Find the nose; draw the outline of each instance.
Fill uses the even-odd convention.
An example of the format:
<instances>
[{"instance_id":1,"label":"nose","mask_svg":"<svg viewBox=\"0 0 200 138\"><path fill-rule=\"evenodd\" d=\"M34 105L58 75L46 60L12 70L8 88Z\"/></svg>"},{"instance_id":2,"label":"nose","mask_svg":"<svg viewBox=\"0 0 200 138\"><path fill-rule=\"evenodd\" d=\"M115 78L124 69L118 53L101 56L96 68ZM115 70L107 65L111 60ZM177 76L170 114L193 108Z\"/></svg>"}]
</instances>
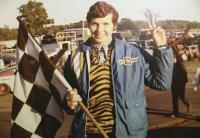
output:
<instances>
[{"instance_id":1,"label":"nose","mask_svg":"<svg viewBox=\"0 0 200 138\"><path fill-rule=\"evenodd\" d=\"M97 31L99 32L103 31L103 27L104 29L103 25L99 24L97 27Z\"/></svg>"}]
</instances>

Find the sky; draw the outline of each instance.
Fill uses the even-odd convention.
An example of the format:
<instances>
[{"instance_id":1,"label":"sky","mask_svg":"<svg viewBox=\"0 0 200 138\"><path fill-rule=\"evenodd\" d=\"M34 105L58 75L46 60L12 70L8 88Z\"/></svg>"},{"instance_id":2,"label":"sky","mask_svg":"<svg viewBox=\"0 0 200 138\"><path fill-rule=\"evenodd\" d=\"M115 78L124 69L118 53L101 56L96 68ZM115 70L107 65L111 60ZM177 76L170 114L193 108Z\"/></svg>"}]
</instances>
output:
<instances>
[{"instance_id":1,"label":"sky","mask_svg":"<svg viewBox=\"0 0 200 138\"><path fill-rule=\"evenodd\" d=\"M181 20L196 21L200 22L200 0L101 0L106 1L117 9L119 13L119 20L122 18L129 18L134 21L135 20L145 20L144 12L147 8L154 12L159 13L160 17L159 16L158 20L163 20L170 19ZM43 3L44 7L47 11L49 18L53 18L56 25L62 25L80 21L85 19L87 13L90 6L98 0L35 0ZM10 28L18 28L18 23L16 17L20 14L18 9L22 4L26 4L29 0L0 0L0 27L6 25Z\"/></svg>"}]
</instances>

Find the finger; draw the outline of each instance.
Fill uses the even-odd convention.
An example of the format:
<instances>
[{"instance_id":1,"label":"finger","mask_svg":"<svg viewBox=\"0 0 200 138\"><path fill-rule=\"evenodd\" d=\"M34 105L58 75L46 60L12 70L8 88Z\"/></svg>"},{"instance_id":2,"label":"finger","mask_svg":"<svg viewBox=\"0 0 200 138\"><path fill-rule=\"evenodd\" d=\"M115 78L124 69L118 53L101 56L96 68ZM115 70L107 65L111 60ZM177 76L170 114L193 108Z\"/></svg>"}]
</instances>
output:
<instances>
[{"instance_id":1,"label":"finger","mask_svg":"<svg viewBox=\"0 0 200 138\"><path fill-rule=\"evenodd\" d=\"M149 9L147 9L145 13L145 17L146 16L149 29L153 30L152 21L151 22L152 18L151 20L152 16Z\"/></svg>"},{"instance_id":2,"label":"finger","mask_svg":"<svg viewBox=\"0 0 200 138\"><path fill-rule=\"evenodd\" d=\"M151 15L149 16L151 16L149 20L148 19L149 28L153 30L157 29L156 28L155 18Z\"/></svg>"},{"instance_id":3,"label":"finger","mask_svg":"<svg viewBox=\"0 0 200 138\"><path fill-rule=\"evenodd\" d=\"M77 90L74 89L70 91L69 92L67 95L67 96L69 100L72 99L75 95L79 95L78 94Z\"/></svg>"},{"instance_id":4,"label":"finger","mask_svg":"<svg viewBox=\"0 0 200 138\"><path fill-rule=\"evenodd\" d=\"M152 16L152 20L150 21L152 21L152 25L155 30L156 27L156 21L155 17L153 18Z\"/></svg>"},{"instance_id":5,"label":"finger","mask_svg":"<svg viewBox=\"0 0 200 138\"><path fill-rule=\"evenodd\" d=\"M69 107L73 110L77 107L73 104L69 104Z\"/></svg>"},{"instance_id":6,"label":"finger","mask_svg":"<svg viewBox=\"0 0 200 138\"><path fill-rule=\"evenodd\" d=\"M81 95L75 94L71 95L67 95L66 100L69 102L77 102L82 100L83 99L79 96Z\"/></svg>"},{"instance_id":7,"label":"finger","mask_svg":"<svg viewBox=\"0 0 200 138\"><path fill-rule=\"evenodd\" d=\"M77 94L78 94L77 90L75 89L73 89L70 91L69 92L70 95Z\"/></svg>"},{"instance_id":8,"label":"finger","mask_svg":"<svg viewBox=\"0 0 200 138\"><path fill-rule=\"evenodd\" d=\"M78 102L67 101L67 106L68 104L69 108L73 110L74 109L78 106Z\"/></svg>"},{"instance_id":9,"label":"finger","mask_svg":"<svg viewBox=\"0 0 200 138\"><path fill-rule=\"evenodd\" d=\"M148 26L150 30L154 30L153 26L152 25L148 19L147 24L148 22Z\"/></svg>"},{"instance_id":10,"label":"finger","mask_svg":"<svg viewBox=\"0 0 200 138\"><path fill-rule=\"evenodd\" d=\"M78 95L74 95L76 96L73 96L71 101L73 102L77 102L82 100L82 98Z\"/></svg>"},{"instance_id":11,"label":"finger","mask_svg":"<svg viewBox=\"0 0 200 138\"><path fill-rule=\"evenodd\" d=\"M156 28L156 15L153 15L151 11L148 9L147 8L145 15L147 17L148 21L148 25L151 30L157 29Z\"/></svg>"},{"instance_id":12,"label":"finger","mask_svg":"<svg viewBox=\"0 0 200 138\"><path fill-rule=\"evenodd\" d=\"M150 13L151 15L151 23L154 29L157 28L156 21L156 19L158 15L154 13L155 14Z\"/></svg>"},{"instance_id":13,"label":"finger","mask_svg":"<svg viewBox=\"0 0 200 138\"><path fill-rule=\"evenodd\" d=\"M80 95L76 92L75 93L71 92L68 96L67 94L67 97L66 97L68 101L73 102L83 101L82 100L82 99Z\"/></svg>"},{"instance_id":14,"label":"finger","mask_svg":"<svg viewBox=\"0 0 200 138\"><path fill-rule=\"evenodd\" d=\"M67 102L72 102L74 98L74 95L76 95L76 93L72 91L71 91L67 94L66 98Z\"/></svg>"},{"instance_id":15,"label":"finger","mask_svg":"<svg viewBox=\"0 0 200 138\"><path fill-rule=\"evenodd\" d=\"M165 32L161 27L157 27L154 31L154 32L162 34Z\"/></svg>"},{"instance_id":16,"label":"finger","mask_svg":"<svg viewBox=\"0 0 200 138\"><path fill-rule=\"evenodd\" d=\"M78 106L78 102L74 102L73 105L75 107L77 107Z\"/></svg>"}]
</instances>

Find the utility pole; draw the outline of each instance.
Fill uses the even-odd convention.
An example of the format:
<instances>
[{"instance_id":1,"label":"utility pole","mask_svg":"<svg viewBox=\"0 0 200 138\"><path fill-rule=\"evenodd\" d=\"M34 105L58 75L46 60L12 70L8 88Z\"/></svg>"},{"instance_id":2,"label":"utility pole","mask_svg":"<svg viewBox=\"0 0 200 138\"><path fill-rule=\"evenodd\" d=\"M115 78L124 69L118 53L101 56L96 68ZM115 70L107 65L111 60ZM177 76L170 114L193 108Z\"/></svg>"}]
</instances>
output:
<instances>
[{"instance_id":1,"label":"utility pole","mask_svg":"<svg viewBox=\"0 0 200 138\"><path fill-rule=\"evenodd\" d=\"M83 42L85 37L84 34L84 28L85 24L84 26L84 20L82 20L82 36Z\"/></svg>"},{"instance_id":2,"label":"utility pole","mask_svg":"<svg viewBox=\"0 0 200 138\"><path fill-rule=\"evenodd\" d=\"M66 23L67 25L66 19L65 17L65 21L64 30L67 30L67 26Z\"/></svg>"}]
</instances>

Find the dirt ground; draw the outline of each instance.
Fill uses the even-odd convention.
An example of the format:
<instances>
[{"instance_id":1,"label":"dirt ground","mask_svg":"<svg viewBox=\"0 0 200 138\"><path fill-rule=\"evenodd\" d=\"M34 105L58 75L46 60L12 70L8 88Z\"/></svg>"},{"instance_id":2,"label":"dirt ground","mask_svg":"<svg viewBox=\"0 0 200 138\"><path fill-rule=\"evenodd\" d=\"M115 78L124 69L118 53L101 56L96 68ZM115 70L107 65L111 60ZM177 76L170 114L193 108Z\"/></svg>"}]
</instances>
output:
<instances>
[{"instance_id":1,"label":"dirt ground","mask_svg":"<svg viewBox=\"0 0 200 138\"><path fill-rule=\"evenodd\" d=\"M189 80L186 87L186 95L189 99L192 106L190 113L186 113L186 109L184 105L180 102L180 110L181 114L180 117L172 118L170 116L172 112L171 95L170 91L164 92L156 91L146 87L146 93L148 105L147 109L149 126L148 133L148 138L200 138L200 92L193 93L192 88L192 81L197 66L200 66L199 61L194 61L192 62L186 62L185 64L187 69ZM11 94L4 96L0 96L0 138L10 138L10 131L11 123L10 119L11 113L12 95ZM56 138L65 138L68 136L70 127L73 117L71 116L65 115L65 120L62 126L57 133Z\"/></svg>"}]
</instances>

